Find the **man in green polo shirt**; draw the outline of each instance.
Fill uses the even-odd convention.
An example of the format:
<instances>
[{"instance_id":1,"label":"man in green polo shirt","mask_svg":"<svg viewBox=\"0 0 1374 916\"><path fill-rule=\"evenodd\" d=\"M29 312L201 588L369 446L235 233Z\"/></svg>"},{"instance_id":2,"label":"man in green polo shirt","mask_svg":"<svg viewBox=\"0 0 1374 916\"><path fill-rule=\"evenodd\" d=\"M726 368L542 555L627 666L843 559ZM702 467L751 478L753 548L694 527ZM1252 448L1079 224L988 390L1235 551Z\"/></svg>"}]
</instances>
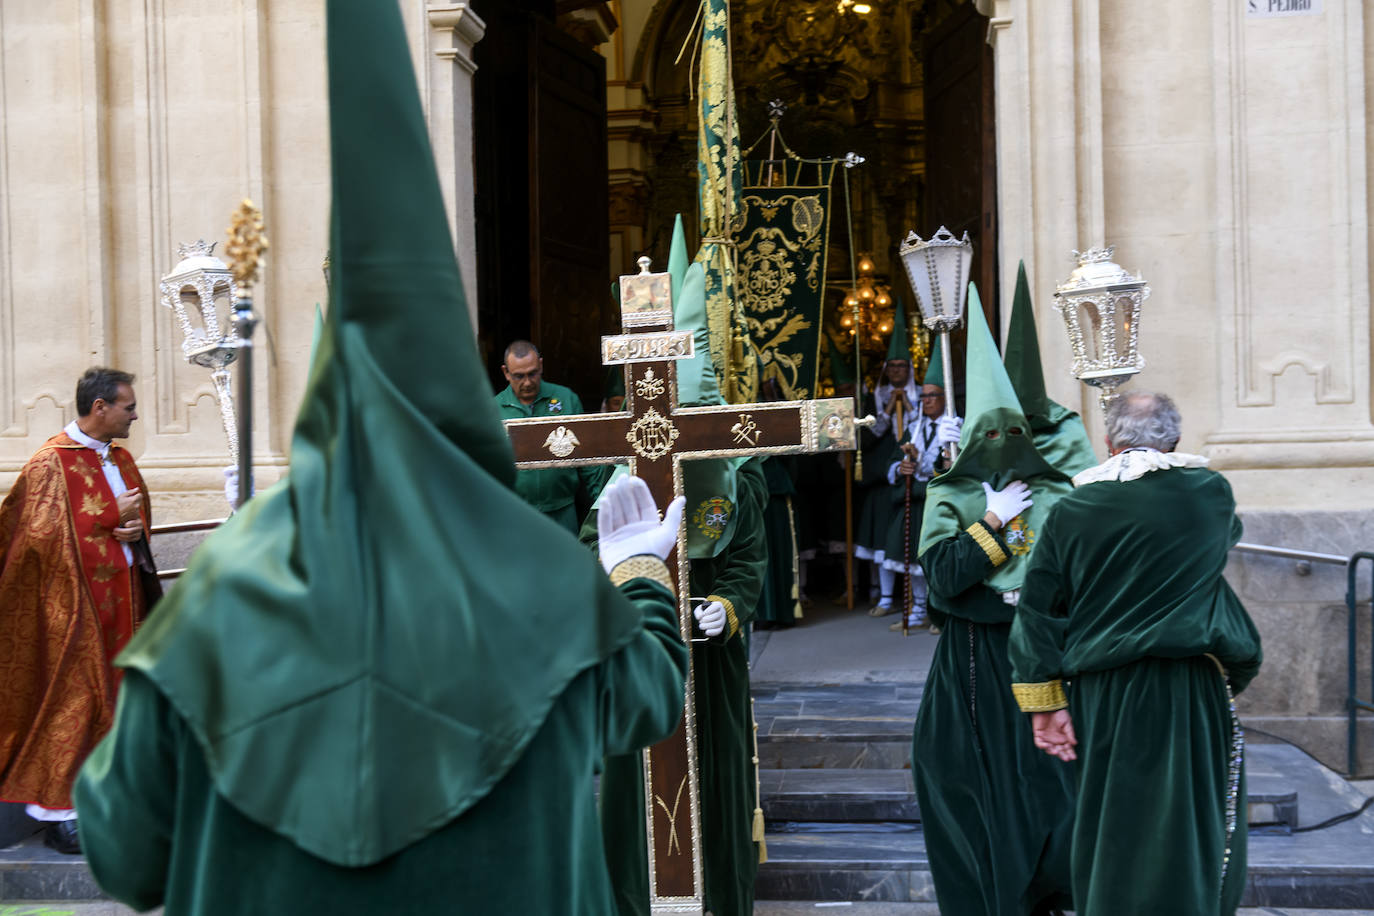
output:
<instances>
[{"instance_id":1,"label":"man in green polo shirt","mask_svg":"<svg viewBox=\"0 0 1374 916\"><path fill-rule=\"evenodd\" d=\"M533 343L517 339L506 348L503 360L503 372L509 384L495 397L502 419L511 419L585 413L580 399L570 388L544 381L542 357ZM597 466L590 467L517 470L515 489L525 501L575 535L580 521L576 505L580 488L589 505L596 494L600 477Z\"/></svg>"}]
</instances>

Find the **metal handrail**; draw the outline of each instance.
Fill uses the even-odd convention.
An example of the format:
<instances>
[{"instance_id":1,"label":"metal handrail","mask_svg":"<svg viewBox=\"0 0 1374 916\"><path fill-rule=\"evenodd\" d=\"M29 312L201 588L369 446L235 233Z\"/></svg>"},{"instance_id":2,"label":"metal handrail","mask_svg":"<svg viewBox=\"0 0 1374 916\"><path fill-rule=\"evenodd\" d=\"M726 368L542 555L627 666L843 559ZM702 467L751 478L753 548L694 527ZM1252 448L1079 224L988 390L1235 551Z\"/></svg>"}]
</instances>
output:
<instances>
[{"instance_id":1,"label":"metal handrail","mask_svg":"<svg viewBox=\"0 0 1374 916\"><path fill-rule=\"evenodd\" d=\"M1346 566L1350 561L1350 557L1301 550L1246 543L1237 543L1231 548L1240 552L1315 562L1327 563L1335 565Z\"/></svg>"},{"instance_id":2,"label":"metal handrail","mask_svg":"<svg viewBox=\"0 0 1374 916\"><path fill-rule=\"evenodd\" d=\"M227 519L221 518L152 526L150 533L154 535L182 533L211 530L224 523Z\"/></svg>"},{"instance_id":3,"label":"metal handrail","mask_svg":"<svg viewBox=\"0 0 1374 916\"><path fill-rule=\"evenodd\" d=\"M150 529L150 535L189 533L212 530L224 523L227 519L220 518L154 526ZM180 568L159 570L157 576L160 581L175 579L187 571L184 567Z\"/></svg>"},{"instance_id":4,"label":"metal handrail","mask_svg":"<svg viewBox=\"0 0 1374 916\"><path fill-rule=\"evenodd\" d=\"M1348 761L1349 777L1353 779L1357 776L1358 753L1357 728L1359 711L1374 712L1374 703L1360 700L1357 695L1357 653L1356 648L1357 630L1356 607L1357 602L1356 577L1360 561L1364 559L1374 560L1374 553L1361 551L1349 557L1347 580L1348 670ZM1374 670L1371 674L1371 699L1374 699ZM1371 582L1374 583L1374 569L1371 569ZM1374 634L1370 641L1374 645Z\"/></svg>"}]
</instances>

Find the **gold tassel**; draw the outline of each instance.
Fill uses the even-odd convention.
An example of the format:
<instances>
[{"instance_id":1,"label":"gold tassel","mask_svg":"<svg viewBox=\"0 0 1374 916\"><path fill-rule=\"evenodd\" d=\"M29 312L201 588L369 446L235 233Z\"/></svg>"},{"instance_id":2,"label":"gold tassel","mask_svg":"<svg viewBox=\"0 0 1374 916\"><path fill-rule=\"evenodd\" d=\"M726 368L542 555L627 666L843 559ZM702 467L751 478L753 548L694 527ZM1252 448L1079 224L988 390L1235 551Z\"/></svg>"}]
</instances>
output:
<instances>
[{"instance_id":1,"label":"gold tassel","mask_svg":"<svg viewBox=\"0 0 1374 916\"><path fill-rule=\"evenodd\" d=\"M756 790L756 806L753 813L752 834L752 839L758 846L758 863L763 864L767 862L767 848L765 840L765 825L763 812L761 808L761 788L759 772L758 743L758 726L756 717L754 713L754 700L751 696L751 718L753 729L753 740L754 750L752 761L755 770Z\"/></svg>"}]
</instances>

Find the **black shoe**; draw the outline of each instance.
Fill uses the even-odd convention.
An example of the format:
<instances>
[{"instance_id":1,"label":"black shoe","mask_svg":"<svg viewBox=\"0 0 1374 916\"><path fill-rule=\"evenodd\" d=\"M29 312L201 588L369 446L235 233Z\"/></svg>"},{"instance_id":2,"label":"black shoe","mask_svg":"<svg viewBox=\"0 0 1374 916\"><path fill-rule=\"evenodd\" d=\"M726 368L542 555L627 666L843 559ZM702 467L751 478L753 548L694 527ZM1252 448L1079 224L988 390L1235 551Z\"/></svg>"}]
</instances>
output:
<instances>
[{"instance_id":1,"label":"black shoe","mask_svg":"<svg viewBox=\"0 0 1374 916\"><path fill-rule=\"evenodd\" d=\"M44 831L44 845L60 853L72 855L81 854L81 846L78 834L78 819L70 819L61 821L49 822Z\"/></svg>"}]
</instances>

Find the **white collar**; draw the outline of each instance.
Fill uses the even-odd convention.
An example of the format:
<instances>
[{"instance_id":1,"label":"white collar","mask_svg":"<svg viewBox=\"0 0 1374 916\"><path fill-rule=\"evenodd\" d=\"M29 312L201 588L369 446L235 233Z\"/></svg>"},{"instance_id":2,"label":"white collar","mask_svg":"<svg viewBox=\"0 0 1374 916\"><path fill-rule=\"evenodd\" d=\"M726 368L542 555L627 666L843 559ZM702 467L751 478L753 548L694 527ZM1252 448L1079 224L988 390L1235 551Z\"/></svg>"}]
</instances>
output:
<instances>
[{"instance_id":1,"label":"white collar","mask_svg":"<svg viewBox=\"0 0 1374 916\"><path fill-rule=\"evenodd\" d=\"M1081 472L1073 477L1073 485L1077 487L1096 482L1121 481L1134 481L1153 471L1180 468L1206 468L1210 459L1198 455L1174 452L1164 453L1152 448L1130 448L1109 458L1104 462Z\"/></svg>"},{"instance_id":2,"label":"white collar","mask_svg":"<svg viewBox=\"0 0 1374 916\"><path fill-rule=\"evenodd\" d=\"M95 439L84 433L80 428L77 421L73 420L64 428L64 432L72 439L79 444L95 451L101 456L102 460L106 459L111 443Z\"/></svg>"}]
</instances>

